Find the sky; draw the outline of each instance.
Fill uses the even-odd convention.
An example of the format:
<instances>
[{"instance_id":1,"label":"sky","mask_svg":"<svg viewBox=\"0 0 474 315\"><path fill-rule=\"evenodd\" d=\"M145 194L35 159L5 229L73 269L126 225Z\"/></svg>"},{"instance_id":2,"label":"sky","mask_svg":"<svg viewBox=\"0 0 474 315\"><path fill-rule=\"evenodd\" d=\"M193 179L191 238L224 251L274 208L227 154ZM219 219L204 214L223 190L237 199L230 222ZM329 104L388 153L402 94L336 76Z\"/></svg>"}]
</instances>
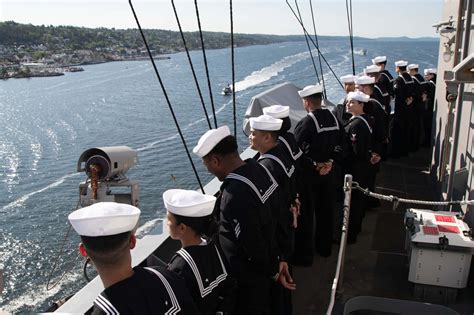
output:
<instances>
[{"instance_id":1,"label":"sky","mask_svg":"<svg viewBox=\"0 0 474 315\"><path fill-rule=\"evenodd\" d=\"M68 25L88 27L127 28L136 28L136 24L127 0L0 0L0 21L10 21L38 25ZM353 32L355 36L370 37L368 38L405 36L412 37L438 37L432 25L441 20L443 0L352 0L353 12ZM285 0L233 0L234 22L234 32L239 33L288 35L293 34L302 34L302 30L288 6ZM297 0L306 29L312 29L310 1L312 4L318 35L348 35L346 8L344 0ZM132 0L143 28L178 30L170 0ZM198 0L202 30L230 32L229 0ZM175 0L176 5L182 26L185 31L196 31L198 28L193 0ZM295 8L295 0L288 0L291 5Z\"/></svg>"}]
</instances>

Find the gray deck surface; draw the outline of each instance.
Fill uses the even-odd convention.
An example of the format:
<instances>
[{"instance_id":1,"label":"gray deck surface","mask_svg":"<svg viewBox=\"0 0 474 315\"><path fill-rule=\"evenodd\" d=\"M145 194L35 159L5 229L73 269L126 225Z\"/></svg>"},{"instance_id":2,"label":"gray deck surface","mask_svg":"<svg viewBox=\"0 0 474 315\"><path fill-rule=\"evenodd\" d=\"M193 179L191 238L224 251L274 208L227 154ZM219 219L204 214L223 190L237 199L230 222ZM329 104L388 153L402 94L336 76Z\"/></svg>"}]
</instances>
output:
<instances>
[{"instance_id":1,"label":"gray deck surface","mask_svg":"<svg viewBox=\"0 0 474 315\"><path fill-rule=\"evenodd\" d=\"M390 203L382 201L380 207L367 210L363 224L363 228L356 244L347 246L343 284L343 292L337 296L333 314L343 314L344 302L353 297L365 295L381 297L420 301L414 295L414 285L408 281L408 261L404 246L405 231L403 224L403 214L409 205L400 205L394 212ZM384 162L376 181L376 192L407 198L430 200L436 200L427 171L431 152L426 149L422 149L409 157ZM312 267L294 267L294 279L297 285L297 289L293 295L293 310L295 315L305 315L326 314L330 296L331 285L333 281L339 245L334 243L331 257L325 258L315 255ZM454 303L450 303L445 291L431 288L425 296L423 301L447 306L455 310L460 314L474 314L474 277L471 269L467 289L457 290L457 297ZM379 312L375 313L365 311L359 314L393 314Z\"/></svg>"}]
</instances>

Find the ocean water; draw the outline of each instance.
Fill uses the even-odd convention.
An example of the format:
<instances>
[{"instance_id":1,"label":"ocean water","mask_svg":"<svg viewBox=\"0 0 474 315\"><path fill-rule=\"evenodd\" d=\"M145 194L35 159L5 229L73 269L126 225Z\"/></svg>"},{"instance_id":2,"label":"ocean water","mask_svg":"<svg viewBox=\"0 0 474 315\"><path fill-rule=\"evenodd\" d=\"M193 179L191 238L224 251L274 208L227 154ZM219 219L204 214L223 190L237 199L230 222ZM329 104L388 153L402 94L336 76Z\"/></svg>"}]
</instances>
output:
<instances>
[{"instance_id":1,"label":"ocean water","mask_svg":"<svg viewBox=\"0 0 474 315\"><path fill-rule=\"evenodd\" d=\"M198 186L150 61L128 61L85 66L85 72L69 73L62 77L0 80L0 268L4 271L5 288L0 297L0 309L11 312L42 311L53 301L71 294L86 283L82 275L82 262L77 253L78 238L73 231L65 243L65 248L52 279L53 284L67 271L57 286L50 290L46 288L47 279L68 228L67 215L77 207L79 182L86 180L86 174L76 172L79 155L86 149L101 146L126 145L138 151L139 163L127 173L129 179L139 180L142 232L151 229L164 214L161 195L164 190L175 187L196 189ZM241 130L242 118L248 104L253 96L279 83L290 81L300 87L317 82L305 42L236 48L236 83L237 131ZM156 62L190 151L208 127L185 53L172 54L170 59ZM355 55L356 69L359 73L369 63L372 56L387 55L389 62L388 69L394 74L393 61L403 59L419 64L420 69L437 66L438 43L418 41L381 42L373 40L359 40L354 47L368 49L367 56ZM232 98L220 95L221 88L231 80L230 49L207 51L214 103L219 125L227 124L232 128ZM348 41L336 40L320 42L323 53L339 77L352 72ZM201 52L191 52L209 114L211 109ZM329 99L336 103L344 93L327 67L323 66ZM192 156L202 182L207 183L211 179L199 159ZM239 131L238 140L241 151L249 144L244 134Z\"/></svg>"}]
</instances>

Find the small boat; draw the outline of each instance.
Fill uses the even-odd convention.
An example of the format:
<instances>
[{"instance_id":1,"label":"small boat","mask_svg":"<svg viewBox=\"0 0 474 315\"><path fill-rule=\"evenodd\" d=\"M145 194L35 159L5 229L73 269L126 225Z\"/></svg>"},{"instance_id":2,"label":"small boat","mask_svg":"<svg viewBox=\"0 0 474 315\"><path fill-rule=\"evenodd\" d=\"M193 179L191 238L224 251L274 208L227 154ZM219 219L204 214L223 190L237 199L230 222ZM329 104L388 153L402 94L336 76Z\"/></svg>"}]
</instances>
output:
<instances>
[{"instance_id":1,"label":"small boat","mask_svg":"<svg viewBox=\"0 0 474 315\"><path fill-rule=\"evenodd\" d=\"M222 88L221 94L225 96L231 95L233 93L232 88L228 83L223 89Z\"/></svg>"},{"instance_id":2,"label":"small boat","mask_svg":"<svg viewBox=\"0 0 474 315\"><path fill-rule=\"evenodd\" d=\"M354 49L354 53L355 55L359 55L363 56L367 55L367 49L356 49L355 51Z\"/></svg>"}]
</instances>

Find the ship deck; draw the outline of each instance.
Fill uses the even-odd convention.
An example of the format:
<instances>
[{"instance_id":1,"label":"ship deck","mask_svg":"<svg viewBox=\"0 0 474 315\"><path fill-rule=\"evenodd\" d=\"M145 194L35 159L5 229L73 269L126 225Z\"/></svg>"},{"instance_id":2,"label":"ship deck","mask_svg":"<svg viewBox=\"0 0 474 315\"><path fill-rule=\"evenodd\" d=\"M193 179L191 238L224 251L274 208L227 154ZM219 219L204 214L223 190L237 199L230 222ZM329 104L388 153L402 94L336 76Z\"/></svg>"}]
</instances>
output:
<instances>
[{"instance_id":1,"label":"ship deck","mask_svg":"<svg viewBox=\"0 0 474 315\"><path fill-rule=\"evenodd\" d=\"M405 249L405 228L403 222L404 211L411 205L399 205L395 211L392 204L381 200L381 206L377 208L368 210L364 219L363 228L356 244L348 245L346 252L343 279L343 290L337 295L333 314L343 314L344 303L353 297L360 296L373 296L416 301L420 301L422 296L423 302L444 305L456 311L460 314L474 314L474 277L472 271L469 276L467 288L458 290L456 298L453 303L453 290L444 290L434 287L422 292L415 290L414 284L408 281L408 269L409 263L407 253ZM424 148L409 157L384 162L378 175L376 186L376 192L405 198L429 200L436 200L434 194L435 190L431 183L430 176L427 171L430 159L430 153L429 149ZM294 267L294 279L297 285L297 289L293 295L293 315L306 315L325 314L328 308L339 248L339 244L334 244L331 257L323 258L315 255L312 267ZM384 312L375 314L393 314ZM357 314L374 314L365 312Z\"/></svg>"}]
</instances>

